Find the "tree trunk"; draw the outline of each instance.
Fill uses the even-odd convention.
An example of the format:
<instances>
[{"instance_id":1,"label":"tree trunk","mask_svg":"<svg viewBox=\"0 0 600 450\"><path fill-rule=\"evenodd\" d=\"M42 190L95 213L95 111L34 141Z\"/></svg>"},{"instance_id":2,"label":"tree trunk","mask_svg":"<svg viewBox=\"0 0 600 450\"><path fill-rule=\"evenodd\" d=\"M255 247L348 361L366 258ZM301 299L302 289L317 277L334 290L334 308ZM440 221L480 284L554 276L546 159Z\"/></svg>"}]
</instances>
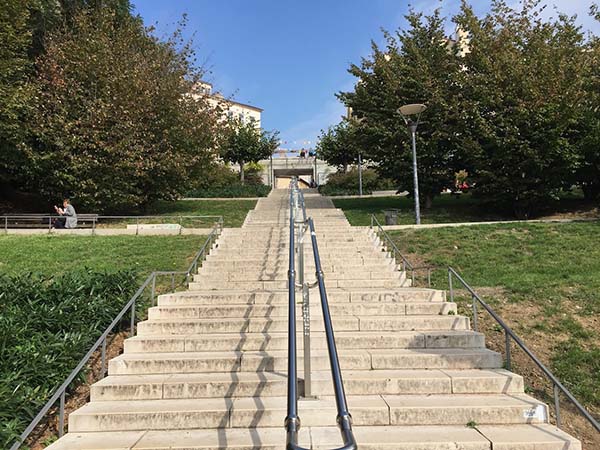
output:
<instances>
[{"instance_id":1,"label":"tree trunk","mask_svg":"<svg viewBox=\"0 0 600 450\"><path fill-rule=\"evenodd\" d=\"M239 163L240 167L240 180L243 185L244 183L244 161L240 161Z\"/></svg>"},{"instance_id":2,"label":"tree trunk","mask_svg":"<svg viewBox=\"0 0 600 450\"><path fill-rule=\"evenodd\" d=\"M584 195L584 199L588 201L592 201L596 199L600 194L600 184L589 183L587 184L582 185L582 190Z\"/></svg>"},{"instance_id":3,"label":"tree trunk","mask_svg":"<svg viewBox=\"0 0 600 450\"><path fill-rule=\"evenodd\" d=\"M433 196L429 194L425 196L425 209L431 209L433 200Z\"/></svg>"}]
</instances>

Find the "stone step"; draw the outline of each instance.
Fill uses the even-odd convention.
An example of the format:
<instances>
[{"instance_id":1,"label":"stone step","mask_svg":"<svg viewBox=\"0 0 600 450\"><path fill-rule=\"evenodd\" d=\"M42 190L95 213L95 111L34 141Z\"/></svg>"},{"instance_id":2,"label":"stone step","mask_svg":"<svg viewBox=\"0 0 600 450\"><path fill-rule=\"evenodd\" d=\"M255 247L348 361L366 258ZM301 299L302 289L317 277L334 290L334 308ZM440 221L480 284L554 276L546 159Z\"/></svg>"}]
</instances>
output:
<instances>
[{"instance_id":1,"label":"stone step","mask_svg":"<svg viewBox=\"0 0 600 450\"><path fill-rule=\"evenodd\" d=\"M251 291L267 291L277 289L283 290L287 288L287 280L263 281L208 281L204 280L200 282L194 281L189 283L189 290L212 290L227 289L225 290L235 289ZM410 285L409 280L397 279L371 279L365 280L343 279L339 280L325 278L325 285L326 289L345 288L398 288Z\"/></svg>"},{"instance_id":2,"label":"stone step","mask_svg":"<svg viewBox=\"0 0 600 450\"><path fill-rule=\"evenodd\" d=\"M224 271L234 271L240 274L259 273L263 272L272 273L287 273L289 266L289 261L287 260L267 265L258 260L236 261L232 262L224 259L222 260L213 260L206 262L199 268L198 273L218 273ZM337 272L343 273L358 272L365 270L378 270L382 271L399 270L399 266L393 265L390 259L384 259L378 262L368 262L358 261L346 264L322 264L321 266L324 273ZM305 260L305 271L315 271L314 260Z\"/></svg>"},{"instance_id":3,"label":"stone step","mask_svg":"<svg viewBox=\"0 0 600 450\"><path fill-rule=\"evenodd\" d=\"M115 375L223 372L287 371L287 351L210 352L142 353L126 353L109 361L109 375ZM342 370L351 370L422 369L496 369L502 367L503 362L500 354L483 348L463 349L399 349L380 349L374 350L340 349L339 359ZM329 370L329 356L326 350L315 350L310 353L313 370ZM298 368L303 366L303 354L298 352Z\"/></svg>"},{"instance_id":4,"label":"stone step","mask_svg":"<svg viewBox=\"0 0 600 450\"><path fill-rule=\"evenodd\" d=\"M265 271L254 273L240 273L234 270L223 270L208 273L201 271L193 277L194 282L250 281L283 281L287 282L287 273L283 272L269 273ZM405 277L404 273L397 271L388 270L382 271L373 271L366 269L362 271L350 272L324 272L325 279L330 280L368 280L375 279L379 280L386 279L399 279ZM316 279L314 272L305 269L305 276L309 279Z\"/></svg>"},{"instance_id":5,"label":"stone step","mask_svg":"<svg viewBox=\"0 0 600 450\"><path fill-rule=\"evenodd\" d=\"M258 351L287 350L288 338L287 332L271 332L269 333L229 333L195 334L183 336L171 335L137 336L125 340L125 353L225 351L229 351L233 349L240 351ZM397 349L420 348L483 348L485 344L484 334L462 329L461 331L436 331L418 332L414 331L374 332L348 332L340 331L336 332L336 344L338 349ZM311 350L323 350L327 349L324 332L311 330ZM298 331L297 345L299 349L303 349L303 335Z\"/></svg>"},{"instance_id":6,"label":"stone step","mask_svg":"<svg viewBox=\"0 0 600 450\"><path fill-rule=\"evenodd\" d=\"M239 290L232 290L208 291L204 290L188 291L170 294L163 294L158 297L159 306L194 305L216 305L251 304L272 304L283 303L288 304L289 299L287 289L251 292ZM345 303L410 302L444 302L446 297L444 291L428 289L408 288L398 289L370 289L350 290L328 289L327 294L330 303ZM299 296L296 301L302 302ZM317 296L316 301L319 301Z\"/></svg>"},{"instance_id":7,"label":"stone step","mask_svg":"<svg viewBox=\"0 0 600 450\"><path fill-rule=\"evenodd\" d=\"M286 251L277 253L264 252L260 254L257 253L253 254L235 252L223 253L214 252L207 256L206 261L245 261L258 260L262 264L266 265L284 262L289 263L289 253ZM357 264L368 262L378 263L382 263L389 260L390 264L392 263L389 253L373 251L373 252L359 254L355 252L342 255L348 257L345 259L340 259L340 254L333 254L325 252L319 254L322 264L341 264L347 261ZM305 260L307 264L312 260L314 262L312 251L305 250Z\"/></svg>"},{"instance_id":8,"label":"stone step","mask_svg":"<svg viewBox=\"0 0 600 450\"><path fill-rule=\"evenodd\" d=\"M265 372L258 373L242 372L217 373L109 376L91 386L91 401L109 401L211 398L270 397L285 396L287 389L287 377L285 373ZM484 394L523 393L523 378L504 370L443 371L439 370L365 370L365 371L344 371L344 387L347 395L417 395L475 393ZM313 396L333 396L331 371L314 371L312 375L311 387ZM299 391L304 392L304 379L301 371Z\"/></svg>"},{"instance_id":9,"label":"stone step","mask_svg":"<svg viewBox=\"0 0 600 450\"><path fill-rule=\"evenodd\" d=\"M139 336L172 334L179 335L210 333L229 333L252 332L256 333L273 332L283 332L288 330L288 320L284 317L269 318L257 317L251 318L202 318L155 319L143 321L138 324L137 332ZM384 331L469 330L469 319L463 316L441 315L436 316L422 315L400 316L350 316L332 317L333 326L336 331ZM321 318L312 316L311 321L311 329L317 331L323 331L323 322ZM302 317L298 316L297 322L300 328L302 324Z\"/></svg>"},{"instance_id":10,"label":"stone step","mask_svg":"<svg viewBox=\"0 0 600 450\"><path fill-rule=\"evenodd\" d=\"M353 427L354 435L362 450L529 450L582 450L581 443L561 430L551 425L543 424L533 425L482 425L475 429L462 426L357 426ZM50 450L146 450L150 449L159 450L246 450L259 448L263 450L281 450L285 444L285 436L279 428L252 428L248 429L229 428L217 430L179 430L71 433L46 448ZM342 446L338 427L301 427L299 434L299 445L317 450L328 450Z\"/></svg>"},{"instance_id":11,"label":"stone step","mask_svg":"<svg viewBox=\"0 0 600 450\"><path fill-rule=\"evenodd\" d=\"M108 429L116 431L153 430L170 430L196 428L238 428L281 427L281 421L286 413L286 397L222 398L198 401L194 399L183 399L112 401L91 402L69 415L69 430L76 432L95 432ZM353 422L356 426L371 425L464 425L474 421L479 425L542 423L547 419L547 406L524 394L502 394L468 395L462 394L442 395L434 394L429 396L405 395L347 396L348 406L352 412ZM321 397L316 400L299 400L299 415L304 426L334 426L337 412L334 397Z\"/></svg>"},{"instance_id":12,"label":"stone step","mask_svg":"<svg viewBox=\"0 0 600 450\"><path fill-rule=\"evenodd\" d=\"M274 305L260 305L194 306L159 306L150 308L148 314L148 320L163 319L190 318L261 318L287 317L289 313L289 307L285 302ZM435 303L429 302L419 303L415 302L403 303L379 303L371 304L367 303L331 304L329 307L332 317L351 316L355 315L362 316L419 315L449 315L456 314L457 308L456 303ZM311 317L321 317L321 303L318 295L311 297ZM301 305L298 305L298 311L301 311Z\"/></svg>"},{"instance_id":13,"label":"stone step","mask_svg":"<svg viewBox=\"0 0 600 450\"><path fill-rule=\"evenodd\" d=\"M508 450L582 450L581 443L563 431L551 425L545 424L532 424L512 425L483 425L476 428L468 428L463 425L451 426L398 426L376 427L361 426L353 427L353 432L361 450ZM340 446L340 434L338 430L332 427L310 427L312 450L328 450ZM305 445L310 441L298 439L301 444Z\"/></svg>"}]
</instances>

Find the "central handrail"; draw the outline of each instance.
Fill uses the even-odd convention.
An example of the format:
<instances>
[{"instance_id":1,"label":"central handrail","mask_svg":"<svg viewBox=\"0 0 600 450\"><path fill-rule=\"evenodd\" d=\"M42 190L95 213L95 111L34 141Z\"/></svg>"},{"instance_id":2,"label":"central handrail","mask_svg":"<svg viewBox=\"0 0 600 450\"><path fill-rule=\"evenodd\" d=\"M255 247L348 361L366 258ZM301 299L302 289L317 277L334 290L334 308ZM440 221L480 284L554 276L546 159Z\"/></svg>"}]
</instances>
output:
<instances>
[{"instance_id":1,"label":"central handrail","mask_svg":"<svg viewBox=\"0 0 600 450\"><path fill-rule=\"evenodd\" d=\"M288 369L287 414L285 421L286 435L286 450L309 450L298 445L298 434L301 424L298 414L298 385L297 362L296 325L296 271L295 262L296 244L295 227L297 223L295 215L297 208L302 208L303 216L303 226L308 225L310 232L314 256L317 281L320 295L328 350L337 410L337 422L342 436L343 446L335 450L356 450L358 447L352 431L352 419L348 410L335 339L321 264L313 218L306 219L304 198L297 185L297 181L293 179L290 185L290 219L288 287L289 302L288 345Z\"/></svg>"}]
</instances>

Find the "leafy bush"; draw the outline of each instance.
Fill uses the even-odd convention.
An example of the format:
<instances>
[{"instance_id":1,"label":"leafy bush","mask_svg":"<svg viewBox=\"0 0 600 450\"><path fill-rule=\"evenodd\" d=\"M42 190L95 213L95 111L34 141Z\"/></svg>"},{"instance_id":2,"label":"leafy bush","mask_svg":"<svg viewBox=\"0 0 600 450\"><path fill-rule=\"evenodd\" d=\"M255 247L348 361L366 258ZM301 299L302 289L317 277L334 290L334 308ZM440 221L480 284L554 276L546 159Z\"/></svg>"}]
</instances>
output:
<instances>
[{"instance_id":1,"label":"leafy bush","mask_svg":"<svg viewBox=\"0 0 600 450\"><path fill-rule=\"evenodd\" d=\"M359 186L359 181L358 170L354 168L345 173L339 172L329 176L326 184L319 187L319 192L324 195L328 195L332 196L339 195L354 195L358 194ZM370 194L374 191L379 190L388 190L395 189L393 182L388 179L380 177L374 169L363 169L362 174L363 194Z\"/></svg>"},{"instance_id":2,"label":"leafy bush","mask_svg":"<svg viewBox=\"0 0 600 450\"><path fill-rule=\"evenodd\" d=\"M196 181L193 188L187 194L188 197L208 198L225 197L223 198L246 197L266 197L270 191L270 187L263 184L260 174L262 169L260 165L252 163L246 164L245 175L245 181L243 185L239 179L239 173L231 169L228 165L220 164L214 164L211 170L207 171L207 175Z\"/></svg>"},{"instance_id":3,"label":"leafy bush","mask_svg":"<svg viewBox=\"0 0 600 450\"><path fill-rule=\"evenodd\" d=\"M188 193L188 197L203 198L235 198L266 197L271 190L270 186L262 185L247 185L237 184L229 186L195 190Z\"/></svg>"},{"instance_id":4,"label":"leafy bush","mask_svg":"<svg viewBox=\"0 0 600 450\"><path fill-rule=\"evenodd\" d=\"M130 271L110 273L87 270L78 270L53 277L30 273L14 276L0 275L0 448L8 448L42 407L55 390L64 380L133 294L136 287L136 274Z\"/></svg>"}]
</instances>

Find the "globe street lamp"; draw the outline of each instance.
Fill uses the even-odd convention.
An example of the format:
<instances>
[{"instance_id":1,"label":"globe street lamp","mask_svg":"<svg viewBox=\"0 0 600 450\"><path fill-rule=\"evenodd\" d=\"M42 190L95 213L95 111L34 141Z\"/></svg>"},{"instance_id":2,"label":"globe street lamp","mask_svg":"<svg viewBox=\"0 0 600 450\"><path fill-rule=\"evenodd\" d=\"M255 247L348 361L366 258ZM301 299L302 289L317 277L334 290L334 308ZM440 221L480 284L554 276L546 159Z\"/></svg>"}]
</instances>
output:
<instances>
[{"instance_id":1,"label":"globe street lamp","mask_svg":"<svg viewBox=\"0 0 600 450\"><path fill-rule=\"evenodd\" d=\"M427 105L421 104L409 104L399 108L398 111L402 117L411 133L412 141L413 174L414 181L415 213L417 225L421 224L419 195L418 178L417 166L416 145L416 131L419 124L421 114L425 111Z\"/></svg>"}]
</instances>

